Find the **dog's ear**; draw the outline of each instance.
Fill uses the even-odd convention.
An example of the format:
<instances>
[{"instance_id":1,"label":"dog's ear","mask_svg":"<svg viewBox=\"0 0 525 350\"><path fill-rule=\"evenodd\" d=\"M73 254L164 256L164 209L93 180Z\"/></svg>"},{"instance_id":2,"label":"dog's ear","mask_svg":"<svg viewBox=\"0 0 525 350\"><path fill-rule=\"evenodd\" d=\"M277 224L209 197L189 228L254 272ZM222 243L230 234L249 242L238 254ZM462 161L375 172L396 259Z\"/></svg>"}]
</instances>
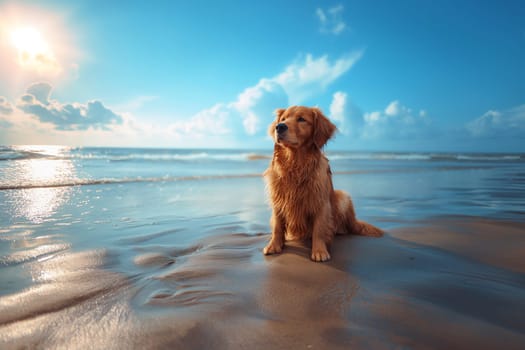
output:
<instances>
[{"instance_id":1,"label":"dog's ear","mask_svg":"<svg viewBox=\"0 0 525 350\"><path fill-rule=\"evenodd\" d=\"M268 129L268 131L269 135L273 138L275 130L279 120L282 115L286 110L287 109L278 108L280 109L276 109L274 113L275 113L276 117L275 119L270 125Z\"/></svg>"},{"instance_id":2,"label":"dog's ear","mask_svg":"<svg viewBox=\"0 0 525 350\"><path fill-rule=\"evenodd\" d=\"M281 108L274 110L274 114L276 115L276 120L278 121L279 119L286 110L286 109Z\"/></svg>"},{"instance_id":3,"label":"dog's ear","mask_svg":"<svg viewBox=\"0 0 525 350\"><path fill-rule=\"evenodd\" d=\"M325 116L319 108L312 108L314 116L314 124L313 141L317 148L321 149L333 135L337 129L335 125Z\"/></svg>"}]
</instances>

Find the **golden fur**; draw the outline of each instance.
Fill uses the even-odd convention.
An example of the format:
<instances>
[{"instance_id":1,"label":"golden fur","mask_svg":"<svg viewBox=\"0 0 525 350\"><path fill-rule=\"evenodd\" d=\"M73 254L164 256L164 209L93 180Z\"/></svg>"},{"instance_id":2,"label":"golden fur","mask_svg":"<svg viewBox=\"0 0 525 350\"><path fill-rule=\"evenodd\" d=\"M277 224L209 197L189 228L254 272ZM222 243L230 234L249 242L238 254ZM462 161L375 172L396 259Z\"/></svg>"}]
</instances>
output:
<instances>
[{"instance_id":1,"label":"golden fur","mask_svg":"<svg viewBox=\"0 0 525 350\"><path fill-rule=\"evenodd\" d=\"M335 234L351 233L369 236L380 236L384 233L373 225L357 220L351 198L345 192L333 189L331 174L328 160L321 151L323 147L336 131L336 127L323 114L320 109L300 106L294 106L287 109L277 109L276 119L270 126L269 131L275 143L273 157L269 167L265 172L272 209L272 216L271 220L272 236L270 241L263 251L264 254L280 253L284 247L285 237L291 239L312 240L311 259L315 261L326 261L330 259L329 247Z\"/></svg>"}]
</instances>

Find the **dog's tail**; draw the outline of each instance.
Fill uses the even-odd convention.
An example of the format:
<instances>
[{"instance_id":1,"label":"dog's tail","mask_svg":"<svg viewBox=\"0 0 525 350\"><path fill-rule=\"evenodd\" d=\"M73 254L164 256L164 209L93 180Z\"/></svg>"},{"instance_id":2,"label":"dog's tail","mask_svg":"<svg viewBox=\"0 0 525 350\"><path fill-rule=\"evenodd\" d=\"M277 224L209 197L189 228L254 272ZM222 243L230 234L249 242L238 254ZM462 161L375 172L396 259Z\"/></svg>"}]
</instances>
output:
<instances>
[{"instance_id":1,"label":"dog's tail","mask_svg":"<svg viewBox=\"0 0 525 350\"><path fill-rule=\"evenodd\" d=\"M375 226L366 222L355 219L353 224L352 226L351 233L359 235L377 237L381 237L384 233L382 230Z\"/></svg>"},{"instance_id":2,"label":"dog's tail","mask_svg":"<svg viewBox=\"0 0 525 350\"><path fill-rule=\"evenodd\" d=\"M348 194L337 189L335 192L336 211L335 216L337 229L337 233L343 233L352 234L375 237L381 237L384 233L381 229L371 224L357 219L352 201Z\"/></svg>"}]
</instances>

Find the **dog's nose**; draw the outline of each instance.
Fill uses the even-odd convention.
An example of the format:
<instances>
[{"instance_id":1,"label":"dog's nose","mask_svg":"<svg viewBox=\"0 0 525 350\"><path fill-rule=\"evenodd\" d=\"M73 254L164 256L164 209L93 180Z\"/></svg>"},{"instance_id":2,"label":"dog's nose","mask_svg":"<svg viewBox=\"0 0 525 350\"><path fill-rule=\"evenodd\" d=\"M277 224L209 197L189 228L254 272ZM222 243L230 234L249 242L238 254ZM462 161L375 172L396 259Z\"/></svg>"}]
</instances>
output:
<instances>
[{"instance_id":1,"label":"dog's nose","mask_svg":"<svg viewBox=\"0 0 525 350\"><path fill-rule=\"evenodd\" d=\"M287 125L283 123L279 123L278 125L277 123L276 130L278 134L279 132L279 134L284 132L288 129Z\"/></svg>"}]
</instances>

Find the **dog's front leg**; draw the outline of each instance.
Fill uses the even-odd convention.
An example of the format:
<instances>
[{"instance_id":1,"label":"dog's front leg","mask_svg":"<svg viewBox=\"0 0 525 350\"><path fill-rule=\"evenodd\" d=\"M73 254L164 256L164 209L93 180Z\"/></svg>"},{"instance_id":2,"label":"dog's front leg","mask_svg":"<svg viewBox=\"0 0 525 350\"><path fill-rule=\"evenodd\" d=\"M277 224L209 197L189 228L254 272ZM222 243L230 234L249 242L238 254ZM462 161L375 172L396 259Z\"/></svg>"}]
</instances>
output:
<instances>
[{"instance_id":1,"label":"dog's front leg","mask_svg":"<svg viewBox=\"0 0 525 350\"><path fill-rule=\"evenodd\" d=\"M270 241L267 245L263 250L263 252L265 255L281 253L284 245L285 229L285 223L283 218L275 213L274 211L270 222L272 230L272 236Z\"/></svg>"},{"instance_id":2,"label":"dog's front leg","mask_svg":"<svg viewBox=\"0 0 525 350\"><path fill-rule=\"evenodd\" d=\"M333 234L333 229L331 209L329 205L325 205L322 211L315 216L313 227L312 238L312 247L311 260L318 262L322 262L330 260L331 256L328 250L328 245L331 241Z\"/></svg>"}]
</instances>

